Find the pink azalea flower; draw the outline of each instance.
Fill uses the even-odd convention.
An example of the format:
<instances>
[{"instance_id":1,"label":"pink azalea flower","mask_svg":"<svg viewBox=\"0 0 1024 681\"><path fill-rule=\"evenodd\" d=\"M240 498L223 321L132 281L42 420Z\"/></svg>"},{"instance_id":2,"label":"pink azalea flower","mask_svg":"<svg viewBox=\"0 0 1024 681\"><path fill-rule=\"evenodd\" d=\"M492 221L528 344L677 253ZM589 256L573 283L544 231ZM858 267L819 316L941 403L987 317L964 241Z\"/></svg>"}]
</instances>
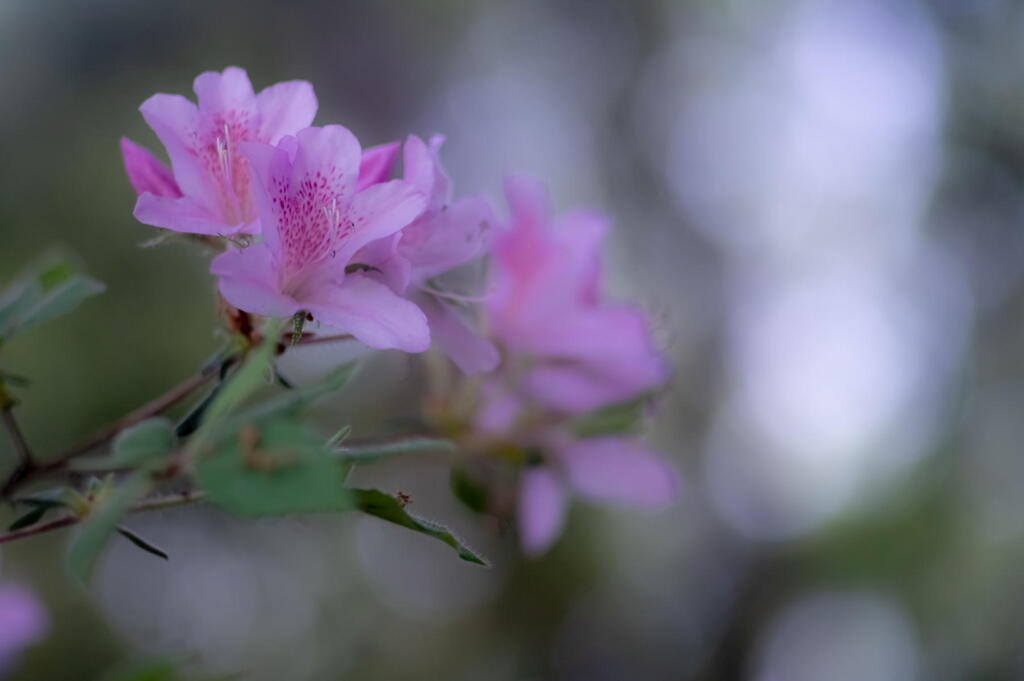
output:
<instances>
[{"instance_id":1,"label":"pink azalea flower","mask_svg":"<svg viewBox=\"0 0 1024 681\"><path fill-rule=\"evenodd\" d=\"M543 453L543 462L525 467L521 473L517 521L523 549L532 555L544 552L561 533L569 495L654 510L672 502L678 495L678 478L673 468L658 453L633 438L619 436L576 439L564 425L580 414L638 397L668 380L668 365L654 346L644 314L634 307L606 301L602 294L600 248L609 225L604 218L590 213L575 212L553 217L544 186L536 182L512 177L505 186L511 213L510 225L496 236L493 253L496 289L486 304L491 331L505 353L505 370L485 383L482 403L476 415L476 427L516 440ZM528 410L551 415L540 421L564 424L522 433L521 418Z\"/></svg>"},{"instance_id":2,"label":"pink azalea flower","mask_svg":"<svg viewBox=\"0 0 1024 681\"><path fill-rule=\"evenodd\" d=\"M374 184L358 191L361 157L360 145L350 131L340 126L302 129L295 137L284 137L276 147L254 142L243 144L240 150L253 170L255 203L262 225L263 241L247 248L226 251L210 264L224 299L239 309L262 316L289 317L303 309L328 326L352 335L371 347L420 352L429 346L429 329L420 309L356 266L361 263L352 257L368 244L394 235L418 216L426 204L425 196L409 183L398 180Z\"/></svg>"},{"instance_id":3,"label":"pink azalea flower","mask_svg":"<svg viewBox=\"0 0 1024 681\"><path fill-rule=\"evenodd\" d=\"M170 158L173 175L156 159L129 141L121 141L128 176L139 196L134 211L135 218L144 223L181 232L211 235L226 235L257 232L258 216L254 201L249 163L240 152L241 145L251 141L273 144L311 124L317 109L317 103L311 84L303 81L281 82L255 94L245 70L230 66L221 73L207 72L200 74L193 83L199 106L179 95L155 94L142 104L140 111L165 147Z\"/></svg>"},{"instance_id":4,"label":"pink azalea flower","mask_svg":"<svg viewBox=\"0 0 1024 681\"><path fill-rule=\"evenodd\" d=\"M511 212L511 225L496 236L493 248L496 290L486 303L493 334L508 354L530 357L530 367L524 374L519 391L521 399L567 413L580 413L629 399L665 383L669 374L667 364L653 343L644 313L633 306L605 301L600 290L601 267L600 248L610 224L601 216L585 212L573 212L554 218L542 183L511 177L505 185Z\"/></svg>"},{"instance_id":5,"label":"pink azalea flower","mask_svg":"<svg viewBox=\"0 0 1024 681\"><path fill-rule=\"evenodd\" d=\"M48 619L46 613L36 599L25 589L8 584L0 587L0 673L10 668L19 654L24 648L40 639L48 630Z\"/></svg>"},{"instance_id":6,"label":"pink azalea flower","mask_svg":"<svg viewBox=\"0 0 1024 681\"><path fill-rule=\"evenodd\" d=\"M403 149L404 179L428 197L427 206L422 215L392 239L374 242L357 255L356 260L373 266L383 281L399 294L407 295L422 309L428 320L434 339L445 353L467 374L491 371L498 365L499 357L496 348L479 333L458 309L457 301L434 290L430 285L430 280L481 255L488 245L488 225L494 222L490 205L481 197L470 196L454 200L451 182L440 163L439 150L444 141L442 136L431 137L429 145L414 134L407 139ZM378 169L380 178L386 177L391 165L367 160L364 155L363 165Z\"/></svg>"}]
</instances>

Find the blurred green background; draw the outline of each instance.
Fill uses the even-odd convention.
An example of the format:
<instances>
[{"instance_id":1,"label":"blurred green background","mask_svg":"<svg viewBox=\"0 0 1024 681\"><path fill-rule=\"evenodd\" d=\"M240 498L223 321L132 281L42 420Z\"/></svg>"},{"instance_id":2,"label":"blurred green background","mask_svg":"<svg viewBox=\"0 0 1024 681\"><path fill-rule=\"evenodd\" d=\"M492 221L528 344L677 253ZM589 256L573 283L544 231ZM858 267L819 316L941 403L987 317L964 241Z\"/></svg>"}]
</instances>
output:
<instances>
[{"instance_id":1,"label":"blurred green background","mask_svg":"<svg viewBox=\"0 0 1024 681\"><path fill-rule=\"evenodd\" d=\"M183 379L217 348L213 289L202 254L186 245L138 249L156 230L136 223L116 144L122 134L157 149L136 108L152 92L187 93L200 70L246 67L257 89L284 79L311 79L321 102L318 123L343 123L368 145L416 134L446 133L445 159L459 191L499 195L503 173L526 172L547 179L559 206L595 205L617 220L608 253L611 291L644 303L677 371L651 437L685 474L684 501L657 517L577 506L561 544L538 562L518 559L509 538L448 500L445 463L426 456L361 472L365 482L412 493L417 511L455 527L496 563L488 572L459 562L446 547L365 518L320 518L243 522L200 507L135 518L130 525L173 555L167 564L115 541L88 593L69 586L59 567L66 536L57 534L4 546L0 577L33 587L52 613L52 634L25 655L11 679L94 679L134 659L169 659L190 679L223 673L246 679L446 679L613 681L621 679L807 680L1024 679L1024 294L1024 3L1007 0L586 0L499 2L227 2L4 0L0 5L0 280L10 279L28 259L56 246L69 249L110 289L74 313L4 347L3 368L32 377L18 413L36 450L52 453ZM324 427L350 420L366 435L416 406L417 360L382 352L344 399L323 409ZM291 358L287 370L300 379L340 359L322 347Z\"/></svg>"}]
</instances>

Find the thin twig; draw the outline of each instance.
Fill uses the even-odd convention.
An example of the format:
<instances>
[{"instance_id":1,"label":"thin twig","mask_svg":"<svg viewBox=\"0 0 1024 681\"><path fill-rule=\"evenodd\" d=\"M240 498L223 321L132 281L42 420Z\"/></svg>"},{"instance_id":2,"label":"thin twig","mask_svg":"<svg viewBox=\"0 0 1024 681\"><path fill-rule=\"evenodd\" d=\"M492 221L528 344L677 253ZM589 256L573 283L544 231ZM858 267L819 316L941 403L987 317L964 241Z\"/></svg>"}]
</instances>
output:
<instances>
[{"instance_id":1,"label":"thin twig","mask_svg":"<svg viewBox=\"0 0 1024 681\"><path fill-rule=\"evenodd\" d=\"M17 456L17 462L16 466L0 489L0 497L7 498L14 487L30 474L34 466L32 453L27 441L13 413L11 404L7 404L0 411L0 419L12 442Z\"/></svg>"},{"instance_id":2,"label":"thin twig","mask_svg":"<svg viewBox=\"0 0 1024 681\"><path fill-rule=\"evenodd\" d=\"M215 370L197 374L187 379L164 394L127 414L117 421L105 427L59 455L54 460L38 466L41 471L49 471L63 467L68 461L91 451L112 439L123 430L160 413L171 407L216 377Z\"/></svg>"},{"instance_id":3,"label":"thin twig","mask_svg":"<svg viewBox=\"0 0 1024 681\"><path fill-rule=\"evenodd\" d=\"M166 509L202 501L205 497L205 493L188 490L174 494L151 498L140 502L131 508L128 512L141 512ZM44 534L59 529L81 523L83 519L77 516L70 515L46 523L34 525L23 529L0 535L0 544L6 543L29 537Z\"/></svg>"}]
</instances>

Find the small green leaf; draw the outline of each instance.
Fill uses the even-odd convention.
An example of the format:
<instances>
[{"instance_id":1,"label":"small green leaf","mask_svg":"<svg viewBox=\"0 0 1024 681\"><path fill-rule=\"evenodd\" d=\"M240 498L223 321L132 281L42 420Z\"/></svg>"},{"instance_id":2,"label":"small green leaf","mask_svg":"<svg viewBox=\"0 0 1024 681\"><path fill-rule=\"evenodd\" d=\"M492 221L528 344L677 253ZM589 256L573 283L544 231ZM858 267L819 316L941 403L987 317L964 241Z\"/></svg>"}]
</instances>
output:
<instances>
[{"instance_id":1,"label":"small green leaf","mask_svg":"<svg viewBox=\"0 0 1024 681\"><path fill-rule=\"evenodd\" d=\"M275 398L246 409L233 418L225 425L226 429L237 428L240 424L260 422L272 418L295 415L312 403L327 395L337 391L346 385L354 374L357 364L347 363L331 371L322 379L311 385L293 389Z\"/></svg>"},{"instance_id":2,"label":"small green leaf","mask_svg":"<svg viewBox=\"0 0 1024 681\"><path fill-rule=\"evenodd\" d=\"M332 449L341 445L350 435L352 431L352 425L345 425L329 438L325 444L328 449Z\"/></svg>"},{"instance_id":3,"label":"small green leaf","mask_svg":"<svg viewBox=\"0 0 1024 681\"><path fill-rule=\"evenodd\" d=\"M6 339L73 310L84 300L105 290L105 286L93 278L77 273L68 258L58 255L48 255L30 265L19 278L0 293L0 340Z\"/></svg>"},{"instance_id":4,"label":"small green leaf","mask_svg":"<svg viewBox=\"0 0 1024 681\"><path fill-rule=\"evenodd\" d=\"M638 432L644 423L646 410L651 400L650 395L644 395L635 399L606 406L588 413L577 419L574 425L574 433L581 438L588 438Z\"/></svg>"},{"instance_id":5,"label":"small green leaf","mask_svg":"<svg viewBox=\"0 0 1024 681\"><path fill-rule=\"evenodd\" d=\"M137 474L130 477L118 487L109 491L107 496L95 505L87 519L83 522L69 547L66 559L66 565L71 576L81 584L87 583L90 577L97 557L109 538L115 531L122 516L152 488L152 482L148 476Z\"/></svg>"},{"instance_id":6,"label":"small green leaf","mask_svg":"<svg viewBox=\"0 0 1024 681\"><path fill-rule=\"evenodd\" d=\"M156 417L141 422L119 433L113 443L113 450L110 462L115 467L131 467L164 457L173 450L176 440L173 427L169 420L161 417Z\"/></svg>"},{"instance_id":7,"label":"small green leaf","mask_svg":"<svg viewBox=\"0 0 1024 681\"><path fill-rule=\"evenodd\" d=\"M435 438L410 438L389 442L375 444L345 447L340 447L335 449L336 458L342 461L352 463L370 463L385 457L404 454L439 453L453 453L457 451L455 444L450 440Z\"/></svg>"},{"instance_id":8,"label":"small green leaf","mask_svg":"<svg viewBox=\"0 0 1024 681\"><path fill-rule=\"evenodd\" d=\"M322 437L293 422L276 419L258 428L252 425L241 428L235 441L224 442L217 451L198 459L196 473L199 486L207 492L209 501L237 514L252 516L351 510L352 502L348 491L344 486L344 470L322 445Z\"/></svg>"},{"instance_id":9,"label":"small green leaf","mask_svg":"<svg viewBox=\"0 0 1024 681\"><path fill-rule=\"evenodd\" d=\"M50 508L46 506L38 505L14 521L9 527L9 531L15 531L35 524L41 520Z\"/></svg>"},{"instance_id":10,"label":"small green leaf","mask_svg":"<svg viewBox=\"0 0 1024 681\"><path fill-rule=\"evenodd\" d=\"M484 559L464 545L457 537L444 527L430 521L416 517L406 512L401 502L394 497L379 490L353 489L352 493L357 507L365 513L437 539L454 548L463 560L484 566L488 565Z\"/></svg>"},{"instance_id":11,"label":"small green leaf","mask_svg":"<svg viewBox=\"0 0 1024 681\"><path fill-rule=\"evenodd\" d=\"M486 485L479 480L463 465L454 465L451 471L450 480L450 487L455 497L469 509L481 514L487 510L489 501L489 493Z\"/></svg>"},{"instance_id":12,"label":"small green leaf","mask_svg":"<svg viewBox=\"0 0 1024 681\"><path fill-rule=\"evenodd\" d=\"M161 558L165 560L169 560L169 555L164 551L134 532L123 527L118 527L116 531L137 547L145 551Z\"/></svg>"},{"instance_id":13,"label":"small green leaf","mask_svg":"<svg viewBox=\"0 0 1024 681\"><path fill-rule=\"evenodd\" d=\"M225 418L262 384L267 370L271 365L284 322L278 319L270 319L263 331L265 335L260 345L250 352L242 366L226 381L220 385L205 411L200 425L189 441L189 452L194 453L199 451Z\"/></svg>"},{"instance_id":14,"label":"small green leaf","mask_svg":"<svg viewBox=\"0 0 1024 681\"><path fill-rule=\"evenodd\" d=\"M64 488L53 488L55 489L44 490L36 492L29 496L18 497L13 500L14 502L36 507L54 508L67 507L68 489Z\"/></svg>"}]
</instances>

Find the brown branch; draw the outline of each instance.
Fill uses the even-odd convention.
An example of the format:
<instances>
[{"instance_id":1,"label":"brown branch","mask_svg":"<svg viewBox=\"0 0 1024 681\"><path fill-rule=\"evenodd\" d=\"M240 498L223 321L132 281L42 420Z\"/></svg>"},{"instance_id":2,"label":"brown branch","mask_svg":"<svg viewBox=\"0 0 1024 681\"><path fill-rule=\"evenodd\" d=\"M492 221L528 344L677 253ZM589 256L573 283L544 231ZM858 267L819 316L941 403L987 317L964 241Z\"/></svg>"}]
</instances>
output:
<instances>
[{"instance_id":1,"label":"brown branch","mask_svg":"<svg viewBox=\"0 0 1024 681\"><path fill-rule=\"evenodd\" d=\"M30 474L34 467L32 453L27 441L12 411L13 404L8 399L0 412L0 418L13 444L17 459L16 466L0 489L0 497L6 498L15 487Z\"/></svg>"},{"instance_id":2,"label":"brown branch","mask_svg":"<svg viewBox=\"0 0 1024 681\"><path fill-rule=\"evenodd\" d=\"M166 509L201 501L205 499L205 493L189 490L173 494L144 500L129 509L129 513ZM83 519L77 516L69 515L46 523L38 524L19 530L0 535L0 544L6 543L51 532L55 530L81 523Z\"/></svg>"},{"instance_id":3,"label":"brown branch","mask_svg":"<svg viewBox=\"0 0 1024 681\"><path fill-rule=\"evenodd\" d=\"M62 467L69 460L86 453L106 443L123 430L154 416L170 408L217 376L215 371L207 371L192 376L162 395L127 414L117 421L105 427L59 455L56 459L40 466L41 469L50 470Z\"/></svg>"}]
</instances>

